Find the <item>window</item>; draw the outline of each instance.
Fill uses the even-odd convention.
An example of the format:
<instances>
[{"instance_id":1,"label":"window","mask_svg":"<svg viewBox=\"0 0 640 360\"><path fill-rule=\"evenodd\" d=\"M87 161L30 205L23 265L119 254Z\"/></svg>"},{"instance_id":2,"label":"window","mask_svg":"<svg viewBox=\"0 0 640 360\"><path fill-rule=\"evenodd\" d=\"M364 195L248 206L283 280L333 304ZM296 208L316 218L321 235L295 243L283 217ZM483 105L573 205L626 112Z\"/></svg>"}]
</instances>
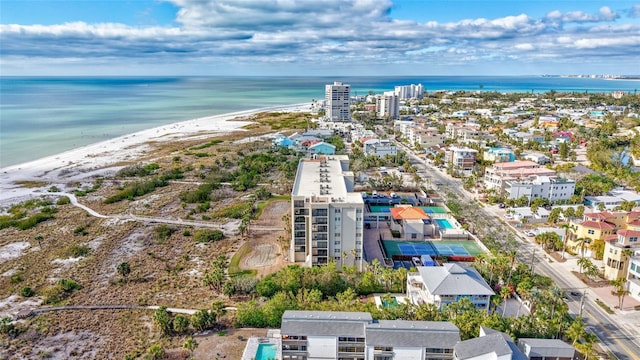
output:
<instances>
[{"instance_id":1,"label":"window","mask_svg":"<svg viewBox=\"0 0 640 360\"><path fill-rule=\"evenodd\" d=\"M334 253L338 253L338 254L342 251L340 249L336 248L335 250L334 248Z\"/></svg>"},{"instance_id":2,"label":"window","mask_svg":"<svg viewBox=\"0 0 640 360\"><path fill-rule=\"evenodd\" d=\"M338 232L336 232L335 234L334 232L334 237L339 237L342 235ZM338 243L339 245L339 242Z\"/></svg>"},{"instance_id":3,"label":"window","mask_svg":"<svg viewBox=\"0 0 640 360\"><path fill-rule=\"evenodd\" d=\"M629 240L631 242L636 242L638 241L638 237L636 236L632 237L630 237Z\"/></svg>"},{"instance_id":4,"label":"window","mask_svg":"<svg viewBox=\"0 0 640 360\"><path fill-rule=\"evenodd\" d=\"M334 245L340 245L341 242L338 240L339 241L334 241Z\"/></svg>"},{"instance_id":5,"label":"window","mask_svg":"<svg viewBox=\"0 0 640 360\"><path fill-rule=\"evenodd\" d=\"M595 234L595 231L591 229L586 232L591 235Z\"/></svg>"}]
</instances>

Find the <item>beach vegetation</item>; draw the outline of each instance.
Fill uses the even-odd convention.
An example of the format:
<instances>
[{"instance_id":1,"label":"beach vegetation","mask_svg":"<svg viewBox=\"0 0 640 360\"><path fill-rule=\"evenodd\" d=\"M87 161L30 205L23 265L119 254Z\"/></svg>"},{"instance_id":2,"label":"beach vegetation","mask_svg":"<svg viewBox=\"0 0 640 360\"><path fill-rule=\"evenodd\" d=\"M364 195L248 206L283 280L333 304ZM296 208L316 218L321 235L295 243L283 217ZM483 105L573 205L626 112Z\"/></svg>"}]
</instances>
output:
<instances>
[{"instance_id":1,"label":"beach vegetation","mask_svg":"<svg viewBox=\"0 0 640 360\"><path fill-rule=\"evenodd\" d=\"M56 205L60 206L63 205L70 204L70 198L67 196L62 196L57 200Z\"/></svg>"},{"instance_id":2,"label":"beach vegetation","mask_svg":"<svg viewBox=\"0 0 640 360\"><path fill-rule=\"evenodd\" d=\"M87 256L90 253L91 249L86 245L72 245L66 249L65 254L70 257L75 258Z\"/></svg>"},{"instance_id":3,"label":"beach vegetation","mask_svg":"<svg viewBox=\"0 0 640 360\"><path fill-rule=\"evenodd\" d=\"M253 129L257 128L261 125L269 126L270 130L295 129L304 129L317 127L317 124L310 120L314 117L309 113L299 113L277 112L262 112L255 115L249 119L255 124L251 124L244 127L246 129Z\"/></svg>"},{"instance_id":4,"label":"beach vegetation","mask_svg":"<svg viewBox=\"0 0 640 360\"><path fill-rule=\"evenodd\" d=\"M35 291L30 287L28 286L24 286L20 291L20 295L23 297L32 297L35 295Z\"/></svg>"},{"instance_id":5,"label":"beach vegetation","mask_svg":"<svg viewBox=\"0 0 640 360\"><path fill-rule=\"evenodd\" d=\"M207 243L219 241L225 239L224 233L220 230L216 229L212 230L208 229L198 229L194 234L194 241L201 243Z\"/></svg>"},{"instance_id":6,"label":"beach vegetation","mask_svg":"<svg viewBox=\"0 0 640 360\"><path fill-rule=\"evenodd\" d=\"M219 144L224 142L224 140L218 139L214 139L214 140L207 142L207 143L191 147L190 150L200 150Z\"/></svg>"},{"instance_id":7,"label":"beach vegetation","mask_svg":"<svg viewBox=\"0 0 640 360\"><path fill-rule=\"evenodd\" d=\"M78 283L73 280L62 278L53 286L45 289L43 292L44 298L45 296L44 303L47 304L57 304L59 303L71 295L74 291L79 290L82 288Z\"/></svg>"},{"instance_id":8,"label":"beach vegetation","mask_svg":"<svg viewBox=\"0 0 640 360\"><path fill-rule=\"evenodd\" d=\"M131 177L143 177L151 175L156 173L155 172L161 167L155 163L144 165L139 165L128 166L120 170L116 173L116 177L122 178Z\"/></svg>"},{"instance_id":9,"label":"beach vegetation","mask_svg":"<svg viewBox=\"0 0 640 360\"><path fill-rule=\"evenodd\" d=\"M176 229L172 227L165 224L160 225L154 229L155 237L155 241L159 243L162 243L169 239L171 236L176 230Z\"/></svg>"},{"instance_id":10,"label":"beach vegetation","mask_svg":"<svg viewBox=\"0 0 640 360\"><path fill-rule=\"evenodd\" d=\"M142 196L154 191L157 187L163 187L168 185L170 180L182 179L184 176L183 170L179 168L173 168L166 171L159 177L155 177L146 181L138 181L128 184L120 191L114 195L107 197L104 201L105 204L112 204L126 199L131 201L138 197Z\"/></svg>"},{"instance_id":11,"label":"beach vegetation","mask_svg":"<svg viewBox=\"0 0 640 360\"><path fill-rule=\"evenodd\" d=\"M80 235L85 236L89 234L87 230L85 225L81 225L77 227L76 227L73 232L76 235Z\"/></svg>"},{"instance_id":12,"label":"beach vegetation","mask_svg":"<svg viewBox=\"0 0 640 360\"><path fill-rule=\"evenodd\" d=\"M76 195L80 197L85 196L90 193L92 193L100 189L104 181L103 177L96 180L96 182L89 188L81 189L77 189L72 192Z\"/></svg>"},{"instance_id":13,"label":"beach vegetation","mask_svg":"<svg viewBox=\"0 0 640 360\"><path fill-rule=\"evenodd\" d=\"M16 185L20 185L21 187L28 188L38 188L43 187L47 185L46 182L38 181L15 181Z\"/></svg>"},{"instance_id":14,"label":"beach vegetation","mask_svg":"<svg viewBox=\"0 0 640 360\"><path fill-rule=\"evenodd\" d=\"M253 203L247 202L241 202L241 203L230 205L220 209L216 211L213 215L217 218L221 218L240 219L247 215L252 213Z\"/></svg>"},{"instance_id":15,"label":"beach vegetation","mask_svg":"<svg viewBox=\"0 0 640 360\"><path fill-rule=\"evenodd\" d=\"M220 188L220 183L216 181L210 181L200 185L194 190L186 191L179 195L180 200L186 203L202 203L206 202L211 201L211 192L216 189Z\"/></svg>"}]
</instances>

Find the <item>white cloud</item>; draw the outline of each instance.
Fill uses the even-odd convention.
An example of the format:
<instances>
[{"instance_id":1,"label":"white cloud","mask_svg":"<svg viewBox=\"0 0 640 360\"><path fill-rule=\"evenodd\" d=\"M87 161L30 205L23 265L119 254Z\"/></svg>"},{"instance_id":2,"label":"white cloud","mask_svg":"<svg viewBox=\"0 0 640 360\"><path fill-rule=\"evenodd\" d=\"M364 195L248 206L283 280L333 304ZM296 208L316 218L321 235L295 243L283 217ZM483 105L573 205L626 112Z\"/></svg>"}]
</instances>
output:
<instances>
[{"instance_id":1,"label":"white cloud","mask_svg":"<svg viewBox=\"0 0 640 360\"><path fill-rule=\"evenodd\" d=\"M109 62L152 63L238 63L287 64L287 70L310 65L357 64L364 66L371 64L441 64L490 61L494 59L529 59L542 58L565 62L577 61L586 56L604 59L609 56L632 58L638 54L636 38L640 30L640 24L614 24L619 15L607 7L602 7L596 15L578 11L567 12L551 11L544 18L536 19L524 13L492 19L480 18L448 22L397 20L390 17L391 2L375 0L264 1L260 0L168 0L180 8L175 21L181 26L165 27L156 26L138 27L110 23L94 24L79 22L51 25L0 25L0 39L3 45L3 63L16 63L29 59L45 63L50 59L67 59L71 62L78 58L97 63ZM565 23L579 24L565 27Z\"/></svg>"}]
</instances>

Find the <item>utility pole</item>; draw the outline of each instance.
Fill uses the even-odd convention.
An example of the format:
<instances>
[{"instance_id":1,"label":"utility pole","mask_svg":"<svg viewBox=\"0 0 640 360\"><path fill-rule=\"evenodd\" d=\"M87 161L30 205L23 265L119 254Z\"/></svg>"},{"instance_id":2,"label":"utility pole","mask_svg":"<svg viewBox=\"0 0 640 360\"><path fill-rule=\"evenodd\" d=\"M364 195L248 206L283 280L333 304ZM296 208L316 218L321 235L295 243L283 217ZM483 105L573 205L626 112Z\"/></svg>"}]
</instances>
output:
<instances>
[{"instance_id":1,"label":"utility pole","mask_svg":"<svg viewBox=\"0 0 640 360\"><path fill-rule=\"evenodd\" d=\"M579 312L578 317L582 318L582 314L585 304L585 300L587 292L587 290L585 289L581 298Z\"/></svg>"},{"instance_id":2,"label":"utility pole","mask_svg":"<svg viewBox=\"0 0 640 360\"><path fill-rule=\"evenodd\" d=\"M534 272L534 268L535 254L536 250L534 247L531 260L531 264L530 268L531 270L531 274L532 276Z\"/></svg>"}]
</instances>

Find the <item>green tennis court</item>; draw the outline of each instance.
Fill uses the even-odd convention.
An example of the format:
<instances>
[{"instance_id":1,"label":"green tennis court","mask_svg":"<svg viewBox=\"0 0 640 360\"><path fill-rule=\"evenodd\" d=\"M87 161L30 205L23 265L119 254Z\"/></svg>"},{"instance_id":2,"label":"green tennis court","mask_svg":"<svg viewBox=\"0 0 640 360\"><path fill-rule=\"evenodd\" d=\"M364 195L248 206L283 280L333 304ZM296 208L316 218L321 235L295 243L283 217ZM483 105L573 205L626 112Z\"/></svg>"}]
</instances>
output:
<instances>
[{"instance_id":1,"label":"green tennis court","mask_svg":"<svg viewBox=\"0 0 640 360\"><path fill-rule=\"evenodd\" d=\"M383 240L383 245L388 257L396 255L403 255L418 256L422 255L441 256L473 256L484 253L482 249L472 241L457 241L453 242L449 241L419 241L421 242L409 241Z\"/></svg>"}]
</instances>

